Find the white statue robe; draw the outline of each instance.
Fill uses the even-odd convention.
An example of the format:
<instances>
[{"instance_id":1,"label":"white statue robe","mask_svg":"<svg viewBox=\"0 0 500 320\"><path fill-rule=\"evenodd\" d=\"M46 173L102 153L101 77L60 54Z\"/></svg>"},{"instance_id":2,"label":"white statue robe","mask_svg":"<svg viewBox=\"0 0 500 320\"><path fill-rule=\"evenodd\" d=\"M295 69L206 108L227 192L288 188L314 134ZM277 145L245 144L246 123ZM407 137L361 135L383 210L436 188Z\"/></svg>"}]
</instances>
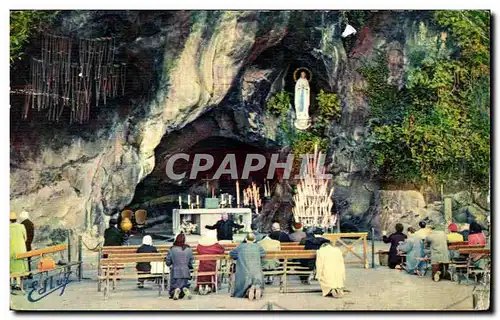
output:
<instances>
[{"instance_id":1,"label":"white statue robe","mask_svg":"<svg viewBox=\"0 0 500 320\"><path fill-rule=\"evenodd\" d=\"M295 107L296 111L297 119L309 119L308 111L310 102L310 89L308 80L304 78L299 78L296 83L295 90Z\"/></svg>"}]
</instances>

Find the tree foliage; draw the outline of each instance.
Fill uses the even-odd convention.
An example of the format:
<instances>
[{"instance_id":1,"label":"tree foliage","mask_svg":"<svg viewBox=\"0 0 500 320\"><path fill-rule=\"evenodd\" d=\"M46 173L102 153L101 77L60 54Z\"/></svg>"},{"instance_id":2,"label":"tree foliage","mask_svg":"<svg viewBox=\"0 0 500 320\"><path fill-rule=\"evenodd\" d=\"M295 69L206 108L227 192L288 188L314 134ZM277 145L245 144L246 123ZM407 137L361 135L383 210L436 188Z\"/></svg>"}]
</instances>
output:
<instances>
[{"instance_id":1,"label":"tree foliage","mask_svg":"<svg viewBox=\"0 0 500 320\"><path fill-rule=\"evenodd\" d=\"M26 44L28 44L31 36L43 30L46 25L51 22L58 13L58 11L27 10L26 10L21 11L10 11L10 61L11 63L22 58Z\"/></svg>"},{"instance_id":2,"label":"tree foliage","mask_svg":"<svg viewBox=\"0 0 500 320\"><path fill-rule=\"evenodd\" d=\"M368 83L367 96L372 110L371 135L368 140L367 149L375 172L386 179L397 182L411 182L433 186L451 181L463 181L479 187L488 185L490 160L489 43L489 13L485 11L440 11L435 14L437 25L443 28L441 36L431 37L432 50L422 43L414 43L409 50L409 61L406 84L400 91L387 83L388 70L387 57L381 53L375 63L363 67L361 71Z\"/></svg>"}]
</instances>

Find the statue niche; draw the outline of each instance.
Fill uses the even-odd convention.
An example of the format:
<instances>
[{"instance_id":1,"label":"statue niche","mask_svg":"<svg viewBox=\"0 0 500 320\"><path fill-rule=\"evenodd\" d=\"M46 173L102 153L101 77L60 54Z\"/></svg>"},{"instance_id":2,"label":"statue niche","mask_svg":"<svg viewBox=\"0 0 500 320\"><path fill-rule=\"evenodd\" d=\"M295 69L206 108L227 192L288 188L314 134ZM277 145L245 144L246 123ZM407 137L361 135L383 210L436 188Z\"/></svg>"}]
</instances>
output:
<instances>
[{"instance_id":1,"label":"statue niche","mask_svg":"<svg viewBox=\"0 0 500 320\"><path fill-rule=\"evenodd\" d=\"M295 82L296 80L294 101L296 114L295 127L300 130L306 130L310 125L309 111L310 99L310 88L309 83L312 78L312 73L306 68L302 67L295 70L294 75Z\"/></svg>"}]
</instances>

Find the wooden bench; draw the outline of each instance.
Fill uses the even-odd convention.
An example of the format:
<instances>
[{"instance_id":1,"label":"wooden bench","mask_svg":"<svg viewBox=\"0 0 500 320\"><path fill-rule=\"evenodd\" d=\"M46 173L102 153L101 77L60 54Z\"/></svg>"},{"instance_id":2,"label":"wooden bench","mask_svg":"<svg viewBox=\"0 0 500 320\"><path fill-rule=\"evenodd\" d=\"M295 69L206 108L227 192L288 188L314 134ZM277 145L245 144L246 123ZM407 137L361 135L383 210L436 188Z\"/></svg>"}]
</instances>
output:
<instances>
[{"instance_id":1,"label":"wooden bench","mask_svg":"<svg viewBox=\"0 0 500 320\"><path fill-rule=\"evenodd\" d=\"M142 262L165 262L165 256L158 253L136 253L132 256L123 256L119 255L112 257L101 259L101 265L100 267L104 273L99 274L98 278L98 282L105 282L104 293L105 298L110 294L110 284L112 284L112 289L116 289L116 279L155 279L159 278L159 295L161 295L165 288L165 275L164 268L161 268L161 274L152 274L148 272L142 272L135 269L137 263ZM127 267L133 267L133 271L127 272L126 273ZM118 275L118 270L125 270L119 274Z\"/></svg>"},{"instance_id":2,"label":"wooden bench","mask_svg":"<svg viewBox=\"0 0 500 320\"><path fill-rule=\"evenodd\" d=\"M483 245L468 245L466 246L458 246L456 250L459 255L464 255L468 257L464 260L453 260L449 263L445 263L449 268L449 272L453 281L460 283L459 275L464 275L468 280L472 274L477 278L477 275L482 273L485 271L476 269L474 265L473 256L475 254L485 254L481 259L485 258L489 258L490 254L490 249L486 249Z\"/></svg>"},{"instance_id":3,"label":"wooden bench","mask_svg":"<svg viewBox=\"0 0 500 320\"><path fill-rule=\"evenodd\" d=\"M128 253L132 254L136 254L137 249L141 246L138 245L132 246L112 246L100 247L98 255L98 278L102 276L101 260L103 255L116 254L124 254ZM291 242L287 243L281 243L281 250L285 251L292 250L300 250L304 249L304 245L301 245L297 242ZM236 242L234 243L227 243L221 244L225 249L225 254L237 247L240 243ZM165 254L173 245L158 245L154 247L156 247L159 252ZM197 254L197 249L196 251L197 244L189 244L193 250L193 254ZM100 293L102 283L98 279L98 290ZM118 266L114 271L122 270ZM227 272L223 274L224 276Z\"/></svg>"},{"instance_id":4,"label":"wooden bench","mask_svg":"<svg viewBox=\"0 0 500 320\"><path fill-rule=\"evenodd\" d=\"M159 296L163 292L167 273L157 274L153 275L148 273L144 274L138 273L135 269L136 262L161 262L165 261L165 254L159 253L134 253L132 254L111 254L106 258L101 259L101 264L104 274L99 275L99 282L105 282L104 297L108 297L111 286L115 290L117 278L124 279L155 278L160 277L161 281L159 291ZM281 260L280 267L274 270L264 272L264 275L277 275L281 276L280 285L280 292L286 293L288 290L287 276L292 275L311 275L314 271L289 260L304 259L315 259L317 251L307 250L268 252L262 260ZM229 286L229 292L235 286L231 267L226 270L217 270L213 272L199 272L196 264L192 272L194 280L199 276L214 276L214 283L217 283L218 275L225 272L231 279ZM194 255L196 263L203 260L228 261L232 264L233 260L227 253L218 255ZM118 274L118 268L126 269L127 266L134 267L134 271L132 272ZM168 287L170 284L167 279Z\"/></svg>"},{"instance_id":5,"label":"wooden bench","mask_svg":"<svg viewBox=\"0 0 500 320\"><path fill-rule=\"evenodd\" d=\"M48 270L37 270L29 271L22 273L11 273L9 278L21 278L21 282L20 284L22 293L24 294L23 286L22 282L22 278L27 276L40 274L39 283L43 283L42 281L44 275L48 276L49 272L61 270L69 271L73 266L80 266L81 261L75 262L68 262L69 263L62 265L56 265L55 268ZM38 257L42 258L46 255L64 251L68 249L68 244L61 244L59 245L51 246L46 248L38 249L16 254L16 259L26 259L32 257Z\"/></svg>"}]
</instances>

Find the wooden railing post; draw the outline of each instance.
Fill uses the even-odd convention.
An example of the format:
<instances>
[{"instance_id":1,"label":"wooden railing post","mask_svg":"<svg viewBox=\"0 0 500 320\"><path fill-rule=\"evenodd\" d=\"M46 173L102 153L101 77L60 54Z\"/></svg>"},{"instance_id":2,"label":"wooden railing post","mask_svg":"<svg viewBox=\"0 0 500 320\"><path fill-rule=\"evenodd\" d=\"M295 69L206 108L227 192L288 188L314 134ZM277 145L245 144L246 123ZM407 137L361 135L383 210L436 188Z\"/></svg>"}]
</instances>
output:
<instances>
[{"instance_id":1,"label":"wooden railing post","mask_svg":"<svg viewBox=\"0 0 500 320\"><path fill-rule=\"evenodd\" d=\"M78 280L81 281L83 276L83 266L82 247L82 237L80 234L78 237Z\"/></svg>"}]
</instances>

